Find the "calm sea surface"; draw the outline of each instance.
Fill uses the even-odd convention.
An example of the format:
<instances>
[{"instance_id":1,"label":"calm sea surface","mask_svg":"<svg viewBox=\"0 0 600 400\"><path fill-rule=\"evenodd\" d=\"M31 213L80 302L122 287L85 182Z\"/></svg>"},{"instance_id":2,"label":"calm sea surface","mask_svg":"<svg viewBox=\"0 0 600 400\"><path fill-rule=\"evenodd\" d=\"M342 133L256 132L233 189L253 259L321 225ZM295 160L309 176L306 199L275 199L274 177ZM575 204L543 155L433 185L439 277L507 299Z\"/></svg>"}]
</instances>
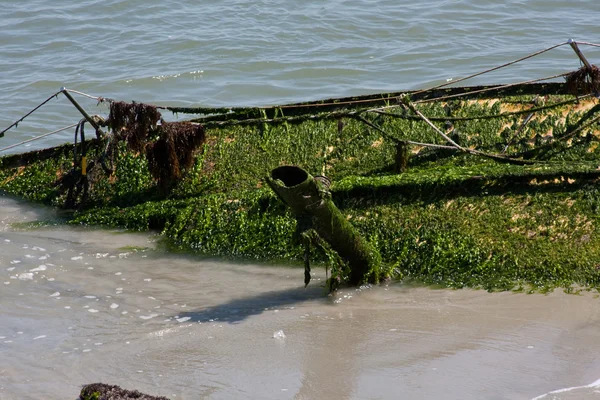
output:
<instances>
[{"instance_id":1,"label":"calm sea surface","mask_svg":"<svg viewBox=\"0 0 600 400\"><path fill-rule=\"evenodd\" d=\"M596 0L510 0L502 2L490 0L439 0L417 1L391 0L220 1L87 0L81 1L3 0L0 15L0 131L64 86L98 96L166 105L264 105L386 91L424 88L486 69L568 40L600 42L600 3ZM525 62L466 82L470 84L497 83L548 76L578 68L580 63L567 45ZM81 117L61 95L0 139L0 148L76 122ZM63 142L72 136L72 132L64 132L31 145L29 149ZM583 50L592 62L600 60L600 49L583 45ZM91 114L106 114L106 108L81 99Z\"/></svg>"}]
</instances>

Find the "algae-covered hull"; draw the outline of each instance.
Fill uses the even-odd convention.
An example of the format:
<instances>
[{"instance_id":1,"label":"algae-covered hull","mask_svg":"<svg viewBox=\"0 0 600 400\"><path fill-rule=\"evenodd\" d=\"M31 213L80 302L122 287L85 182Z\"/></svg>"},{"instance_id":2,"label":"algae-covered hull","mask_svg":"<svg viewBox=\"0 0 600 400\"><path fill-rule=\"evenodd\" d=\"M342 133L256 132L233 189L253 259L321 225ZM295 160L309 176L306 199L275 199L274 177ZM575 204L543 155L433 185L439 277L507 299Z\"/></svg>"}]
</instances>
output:
<instances>
[{"instance_id":1,"label":"algae-covered hull","mask_svg":"<svg viewBox=\"0 0 600 400\"><path fill-rule=\"evenodd\" d=\"M169 109L175 112L196 112L202 116L184 123L165 123L154 106L113 102L103 127L111 133L80 143L0 158L0 191L23 198L72 210L68 223L119 226L137 230L158 229L172 244L210 256L266 260L302 260L303 247L292 239L297 220L270 190L264 180L275 167L293 165L331 180L331 198L343 215L381 255L383 274L454 287L472 286L499 289L529 286L583 285L596 288L600 275L600 236L596 226L600 196L595 186L600 173L597 153L600 110L596 96L573 94L573 87L558 83L441 89L403 94L395 93L264 108L216 109ZM349 277L343 268L336 270L342 280ZM321 261L333 260L324 252Z\"/></svg>"}]
</instances>

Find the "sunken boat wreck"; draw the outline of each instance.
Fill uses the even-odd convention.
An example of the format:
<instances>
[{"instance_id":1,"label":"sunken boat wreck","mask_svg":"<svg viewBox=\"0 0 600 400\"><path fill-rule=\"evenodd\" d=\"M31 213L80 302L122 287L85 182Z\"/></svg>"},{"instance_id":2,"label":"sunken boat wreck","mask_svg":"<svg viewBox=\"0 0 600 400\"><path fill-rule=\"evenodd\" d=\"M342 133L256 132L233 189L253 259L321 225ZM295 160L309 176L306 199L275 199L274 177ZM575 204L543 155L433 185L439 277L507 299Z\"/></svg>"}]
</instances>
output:
<instances>
[{"instance_id":1,"label":"sunken boat wreck","mask_svg":"<svg viewBox=\"0 0 600 400\"><path fill-rule=\"evenodd\" d=\"M330 271L327 287L331 290L344 283L356 285L394 279L455 288L470 287L494 290L597 289L600 284L599 182L600 106L598 99L600 71L586 60L575 42L569 42L582 62L581 70L514 84L458 87L445 84L427 90L389 93L265 107L199 108L165 107L97 98L110 106L107 116L89 116L73 98L83 93L63 88L53 96L64 95L84 114L73 141L60 146L0 158L0 192L64 209L64 223L159 231L171 246L211 257L272 262L290 262L304 265L304 283L309 284L311 263L325 264ZM167 112L195 115L184 122L165 122L161 114Z\"/></svg>"}]
</instances>

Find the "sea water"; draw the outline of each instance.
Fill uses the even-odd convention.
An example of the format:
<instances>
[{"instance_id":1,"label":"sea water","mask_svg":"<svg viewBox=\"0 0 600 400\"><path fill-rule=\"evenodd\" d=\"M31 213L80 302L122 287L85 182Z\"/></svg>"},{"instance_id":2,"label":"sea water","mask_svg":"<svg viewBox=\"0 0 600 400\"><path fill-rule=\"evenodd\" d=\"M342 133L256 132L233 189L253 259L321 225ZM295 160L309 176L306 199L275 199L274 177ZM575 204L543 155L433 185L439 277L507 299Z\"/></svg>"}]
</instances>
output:
<instances>
[{"instance_id":1,"label":"sea water","mask_svg":"<svg viewBox=\"0 0 600 400\"><path fill-rule=\"evenodd\" d=\"M599 396L600 343L597 339L600 320L597 295L542 294L496 293L468 290L435 290L394 283L343 289L330 295L324 286L325 272L315 267L313 281L304 289L302 268L241 264L166 253L157 235L63 226L53 210L29 205L0 196L0 400L39 398L58 399L75 398L82 385L99 381L174 399L324 399L432 399L589 399Z\"/></svg>"},{"instance_id":2,"label":"sea water","mask_svg":"<svg viewBox=\"0 0 600 400\"><path fill-rule=\"evenodd\" d=\"M75 1L3 0L0 15L0 129L6 128L63 87L117 100L145 102L160 105L201 106L269 105L352 95L426 88L484 70L573 39L599 43L600 34L596 16L600 15L600 3L595 0L566 1L562 0L431 0L427 1L357 0L254 1L228 0L191 1L91 0ZM464 82L469 85L512 82L555 75L580 68L580 61L569 46L561 47L523 62ZM0 148L77 122L82 117L62 94L51 101L0 139ZM15 152L58 144L72 139L72 129L10 151ZM90 99L77 97L89 113L106 116L107 108ZM582 45L582 50L592 63L600 59L600 49Z\"/></svg>"}]
</instances>

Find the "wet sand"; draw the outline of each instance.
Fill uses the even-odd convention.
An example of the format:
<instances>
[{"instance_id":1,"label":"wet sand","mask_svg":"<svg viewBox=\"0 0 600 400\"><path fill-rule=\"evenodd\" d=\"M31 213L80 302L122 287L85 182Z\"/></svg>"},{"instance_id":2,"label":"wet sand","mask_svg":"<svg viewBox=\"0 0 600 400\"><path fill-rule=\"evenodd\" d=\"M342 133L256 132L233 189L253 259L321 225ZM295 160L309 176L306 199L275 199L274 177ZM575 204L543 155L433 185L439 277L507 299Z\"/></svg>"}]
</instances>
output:
<instances>
[{"instance_id":1,"label":"wet sand","mask_svg":"<svg viewBox=\"0 0 600 400\"><path fill-rule=\"evenodd\" d=\"M0 400L36 398L75 399L82 384L100 381L174 399L513 399L588 399L600 397L600 300L596 294L568 295L559 291L549 294L492 293L470 290L439 290L396 284L343 290L330 297L322 286L325 271L319 269L309 287L304 290L302 267L244 265L165 253L157 248L157 236L116 231L53 226L25 230L11 223L51 218L54 212L0 197Z\"/></svg>"}]
</instances>

